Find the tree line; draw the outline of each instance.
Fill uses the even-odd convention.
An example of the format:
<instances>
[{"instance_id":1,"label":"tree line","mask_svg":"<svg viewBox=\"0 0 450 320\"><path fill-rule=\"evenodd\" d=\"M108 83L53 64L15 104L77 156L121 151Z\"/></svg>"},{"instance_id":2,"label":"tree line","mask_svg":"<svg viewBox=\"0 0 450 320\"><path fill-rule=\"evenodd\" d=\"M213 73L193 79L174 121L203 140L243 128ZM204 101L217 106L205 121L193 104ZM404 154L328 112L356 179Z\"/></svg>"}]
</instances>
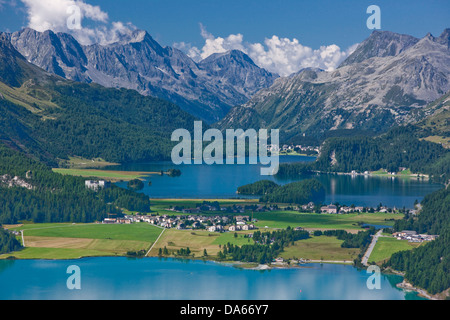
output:
<instances>
[{"instance_id":1,"label":"tree line","mask_svg":"<svg viewBox=\"0 0 450 320\"><path fill-rule=\"evenodd\" d=\"M264 232L256 231L253 235L254 244L244 245L240 247L229 243L223 246L223 249L218 254L218 260L224 260L229 259L233 261L250 262L265 264L270 263L279 256L286 246L287 247L297 241L309 238L309 232L302 230L296 230L289 227L285 230L279 230L271 232Z\"/></svg>"},{"instance_id":2,"label":"tree line","mask_svg":"<svg viewBox=\"0 0 450 320\"><path fill-rule=\"evenodd\" d=\"M271 181L265 180L259 181L255 183L239 187L237 191L241 194L252 195L261 195L260 202L305 204L311 202L320 203L324 201L325 197L325 190L322 184L317 179L307 179L300 181L291 183L281 186Z\"/></svg>"},{"instance_id":3,"label":"tree line","mask_svg":"<svg viewBox=\"0 0 450 320\"><path fill-rule=\"evenodd\" d=\"M0 227L0 254L4 254L19 250L23 247L13 234L4 229Z\"/></svg>"}]
</instances>

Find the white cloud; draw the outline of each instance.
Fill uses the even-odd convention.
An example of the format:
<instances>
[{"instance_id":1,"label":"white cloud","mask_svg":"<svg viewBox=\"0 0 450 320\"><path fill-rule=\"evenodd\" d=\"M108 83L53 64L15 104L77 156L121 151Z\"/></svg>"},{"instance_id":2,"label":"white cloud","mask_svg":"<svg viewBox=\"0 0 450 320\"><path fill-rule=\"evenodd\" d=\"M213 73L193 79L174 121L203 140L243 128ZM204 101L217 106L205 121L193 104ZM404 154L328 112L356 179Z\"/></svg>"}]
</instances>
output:
<instances>
[{"instance_id":1,"label":"white cloud","mask_svg":"<svg viewBox=\"0 0 450 320\"><path fill-rule=\"evenodd\" d=\"M116 41L121 34L127 34L136 28L130 23L114 22L110 24L108 14L102 10L99 6L94 6L86 3L82 0L20 0L25 4L28 17L28 27L32 28L38 31L42 32L46 30L51 30L55 32L66 32L71 34L79 41L83 44L100 43L110 43ZM81 28L75 29L68 27L68 20L74 12L69 9L74 6L78 7L81 15L81 20L80 22ZM85 23L89 21L89 26Z\"/></svg>"},{"instance_id":2,"label":"white cloud","mask_svg":"<svg viewBox=\"0 0 450 320\"><path fill-rule=\"evenodd\" d=\"M341 62L351 54L356 49L357 44L352 46L343 52L340 47L335 44L321 47L315 50L300 43L298 39L281 38L275 35L270 38L266 38L264 43L246 43L242 34L232 34L224 38L220 37L215 37L207 31L204 26L200 23L201 34L205 41L204 46L200 49L185 43L179 44L175 44L180 50L184 50L190 57L197 61L204 59L214 53L222 53L234 49L240 50L249 55L257 65L282 76L287 76L304 68L313 67L331 71L337 68Z\"/></svg>"}]
</instances>

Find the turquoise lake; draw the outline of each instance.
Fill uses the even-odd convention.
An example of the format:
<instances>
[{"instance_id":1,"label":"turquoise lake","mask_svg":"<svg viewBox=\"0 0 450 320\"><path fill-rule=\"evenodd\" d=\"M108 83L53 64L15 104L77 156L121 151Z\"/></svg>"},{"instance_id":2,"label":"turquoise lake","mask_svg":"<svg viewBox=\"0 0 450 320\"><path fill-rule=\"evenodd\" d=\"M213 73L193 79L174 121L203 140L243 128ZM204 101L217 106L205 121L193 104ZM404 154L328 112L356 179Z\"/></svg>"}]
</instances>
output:
<instances>
[{"instance_id":1,"label":"turquoise lake","mask_svg":"<svg viewBox=\"0 0 450 320\"><path fill-rule=\"evenodd\" d=\"M200 261L150 258L134 259L111 257L109 258L87 258L78 260L62 261L30 260L0 261L0 300L92 300L268 300L394 300L417 299L416 294L404 292L394 286L403 280L400 276L390 275L381 275L381 289L368 290L366 283L371 274L348 265L318 264L311 264L295 269L245 270L217 263ZM77 265L80 269L81 290L69 290L66 284L68 277L67 268L72 265Z\"/></svg>"},{"instance_id":2,"label":"turquoise lake","mask_svg":"<svg viewBox=\"0 0 450 320\"><path fill-rule=\"evenodd\" d=\"M318 175L305 175L296 179L284 179L274 176L260 176L261 165L251 165L247 163L243 165L184 165L176 166L170 162L161 162L138 164L129 164L107 168L114 170L158 172L174 168L180 169L183 174L179 177L174 177L155 175L146 178L143 192L153 198L183 198L206 199L217 199L243 197L236 194L238 187L261 180L272 180L279 184L284 184L313 177L317 179L324 185L326 192L325 204L337 203L348 205L375 207L381 203L390 207L405 208L413 208L415 200L421 201L425 195L442 188L441 185L414 178L367 176L335 175L322 174ZM289 156L280 156L280 163L315 161L315 157ZM126 188L126 182L121 182L119 186Z\"/></svg>"}]
</instances>

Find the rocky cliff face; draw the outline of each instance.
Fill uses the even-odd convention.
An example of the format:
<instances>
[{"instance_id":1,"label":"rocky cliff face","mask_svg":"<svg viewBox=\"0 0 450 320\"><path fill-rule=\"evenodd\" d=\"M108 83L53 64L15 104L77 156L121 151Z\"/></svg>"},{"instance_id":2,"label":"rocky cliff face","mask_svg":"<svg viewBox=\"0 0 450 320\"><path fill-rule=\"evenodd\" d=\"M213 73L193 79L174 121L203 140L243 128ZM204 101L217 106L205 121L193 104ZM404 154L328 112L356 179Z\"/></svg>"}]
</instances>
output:
<instances>
[{"instance_id":1,"label":"rocky cliff face","mask_svg":"<svg viewBox=\"0 0 450 320\"><path fill-rule=\"evenodd\" d=\"M233 109L218 125L223 128L231 126L241 127L240 119L247 119L242 110L251 110L252 117L261 119L258 125L282 129L284 139L302 134L320 136L329 130L346 129L361 129L382 132L394 125L417 121L423 114L422 110L428 103L437 99L450 90L450 68L449 29L437 38L429 34L422 39L386 32L374 32L337 70L330 72L314 69L305 69L290 77L278 79L271 87L260 91L249 102L238 108Z\"/></svg>"},{"instance_id":2,"label":"rocky cliff face","mask_svg":"<svg viewBox=\"0 0 450 320\"><path fill-rule=\"evenodd\" d=\"M271 85L278 76L270 73L258 67L243 53L234 51L211 57L197 64L181 51L168 47L163 48L145 31L137 30L129 36L125 36L117 42L106 46L96 44L87 46L80 45L73 37L67 34L48 31L43 33L27 28L21 31L6 35L17 50L30 62L50 72L71 80L83 82L94 82L107 87L134 89L145 95L149 95L169 100L178 104L185 110L198 117L209 122L217 121L225 115L232 106L247 102L255 92Z\"/></svg>"}]
</instances>

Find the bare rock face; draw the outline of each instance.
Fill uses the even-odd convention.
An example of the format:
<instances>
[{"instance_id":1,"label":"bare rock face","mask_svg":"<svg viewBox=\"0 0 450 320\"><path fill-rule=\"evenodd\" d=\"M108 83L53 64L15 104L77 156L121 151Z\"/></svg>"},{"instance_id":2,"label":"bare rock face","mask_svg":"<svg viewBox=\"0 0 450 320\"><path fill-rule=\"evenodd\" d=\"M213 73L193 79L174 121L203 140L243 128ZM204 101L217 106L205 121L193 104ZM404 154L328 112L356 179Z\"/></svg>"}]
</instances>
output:
<instances>
[{"instance_id":1,"label":"bare rock face","mask_svg":"<svg viewBox=\"0 0 450 320\"><path fill-rule=\"evenodd\" d=\"M248 103L234 109L219 123L220 127L241 127L240 119L249 119L244 115L245 110L251 111L253 119L260 119L259 125L282 130L285 139L303 134L320 136L328 131L342 129L359 129L380 132L386 131L394 125L419 121L427 104L446 94L450 89L450 71L449 28L440 37L436 38L429 34L422 39L418 39L389 32L375 32L365 41L356 50L339 68L332 72L315 69L306 69L289 77L277 79L272 86L257 93Z\"/></svg>"},{"instance_id":2,"label":"bare rock face","mask_svg":"<svg viewBox=\"0 0 450 320\"><path fill-rule=\"evenodd\" d=\"M0 185L10 188L15 187L20 187L25 188L29 190L31 190L34 188L30 183L23 179L17 176L13 176L6 174L4 175L0 175Z\"/></svg>"},{"instance_id":3,"label":"bare rock face","mask_svg":"<svg viewBox=\"0 0 450 320\"><path fill-rule=\"evenodd\" d=\"M80 45L70 34L56 33L50 31L40 32L27 28L23 30L7 35L15 48L30 62L50 72L71 80L90 83L94 82L106 87L134 89L145 95L149 95L168 100L177 104L186 111L210 123L220 120L232 106L245 103L259 90L270 86L278 76L256 66L249 57L241 52L233 51L207 58L198 64L181 51L170 47L161 47L146 31L136 30L130 35L124 36L115 43L107 45Z\"/></svg>"}]
</instances>

